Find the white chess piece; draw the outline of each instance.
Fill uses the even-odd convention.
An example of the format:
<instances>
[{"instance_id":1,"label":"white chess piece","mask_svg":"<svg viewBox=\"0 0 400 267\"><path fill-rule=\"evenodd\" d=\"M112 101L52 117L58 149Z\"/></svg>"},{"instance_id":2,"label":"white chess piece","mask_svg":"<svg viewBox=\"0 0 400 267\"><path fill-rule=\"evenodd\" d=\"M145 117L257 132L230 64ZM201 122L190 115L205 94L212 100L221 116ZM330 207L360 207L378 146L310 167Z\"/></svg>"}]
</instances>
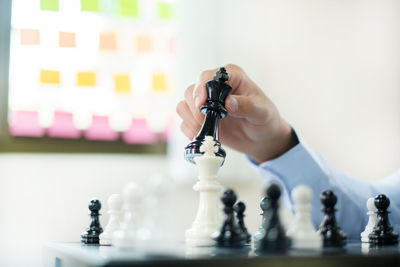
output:
<instances>
[{"instance_id":1,"label":"white chess piece","mask_svg":"<svg viewBox=\"0 0 400 267\"><path fill-rule=\"evenodd\" d=\"M122 212L122 218L121 222L120 229L114 232L113 240L112 244L119 248L132 248L135 244L137 240L138 220L139 218L138 209L141 204L142 192L135 183L130 183L126 185L123 191Z\"/></svg>"},{"instance_id":2,"label":"white chess piece","mask_svg":"<svg viewBox=\"0 0 400 267\"><path fill-rule=\"evenodd\" d=\"M100 240L100 245L111 245L114 232L118 230L120 227L120 218L122 202L121 197L119 194L112 194L108 199L108 208L109 220L104 232L99 236Z\"/></svg>"},{"instance_id":3,"label":"white chess piece","mask_svg":"<svg viewBox=\"0 0 400 267\"><path fill-rule=\"evenodd\" d=\"M367 213L368 217L369 215L369 219L364 231L361 234L361 241L364 242L369 242L369 235L373 230L377 223L377 215L376 213L377 209L374 202L375 199L372 197L367 200L367 204L366 204L368 212Z\"/></svg>"},{"instance_id":4,"label":"white chess piece","mask_svg":"<svg viewBox=\"0 0 400 267\"><path fill-rule=\"evenodd\" d=\"M221 211L218 207L219 200L218 198L223 188L217 180L217 175L224 158L215 156L218 149L212 136L206 136L204 142L200 148L200 151L205 153L201 156L195 157L194 160L199 171L199 181L194 185L193 189L200 192L199 206L197 214L191 228L187 230L185 234L186 240L186 244L190 246L212 246L216 244L212 237L215 232L218 232L221 225Z\"/></svg>"},{"instance_id":5,"label":"white chess piece","mask_svg":"<svg viewBox=\"0 0 400 267\"><path fill-rule=\"evenodd\" d=\"M297 185L292 191L292 197L294 204L295 215L294 220L292 224L287 232L287 236L289 236L292 240L292 245L294 248L305 249L319 249L322 245L322 238L316 231L312 223L311 218L311 208L312 190L308 186L304 185Z\"/></svg>"}]
</instances>

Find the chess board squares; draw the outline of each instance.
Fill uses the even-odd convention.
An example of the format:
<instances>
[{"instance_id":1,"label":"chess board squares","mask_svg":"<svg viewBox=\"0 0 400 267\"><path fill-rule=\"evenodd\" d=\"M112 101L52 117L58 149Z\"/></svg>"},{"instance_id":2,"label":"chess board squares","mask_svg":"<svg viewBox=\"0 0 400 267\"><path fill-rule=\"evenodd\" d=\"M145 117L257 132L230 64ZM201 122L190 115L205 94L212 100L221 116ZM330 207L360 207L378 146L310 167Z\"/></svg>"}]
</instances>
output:
<instances>
[{"instance_id":1,"label":"chess board squares","mask_svg":"<svg viewBox=\"0 0 400 267\"><path fill-rule=\"evenodd\" d=\"M96 86L96 82L97 76L95 72L78 72L77 75L77 85L79 86L88 87L92 87Z\"/></svg>"},{"instance_id":2,"label":"chess board squares","mask_svg":"<svg viewBox=\"0 0 400 267\"><path fill-rule=\"evenodd\" d=\"M40 83L44 84L48 84L59 85L61 82L60 76L60 72L59 71L49 70L41 70L40 73Z\"/></svg>"},{"instance_id":3,"label":"chess board squares","mask_svg":"<svg viewBox=\"0 0 400 267\"><path fill-rule=\"evenodd\" d=\"M154 46L154 42L152 36L143 34L139 34L141 35L134 36L135 40L136 49L139 54L145 53L149 53L153 51Z\"/></svg>"},{"instance_id":4,"label":"chess board squares","mask_svg":"<svg viewBox=\"0 0 400 267\"><path fill-rule=\"evenodd\" d=\"M100 11L99 4L99 0L81 0L81 11L95 12L99 12Z\"/></svg>"},{"instance_id":5,"label":"chess board squares","mask_svg":"<svg viewBox=\"0 0 400 267\"><path fill-rule=\"evenodd\" d=\"M128 17L135 18L139 16L139 1L137 0L120 0L120 5L121 15L124 17Z\"/></svg>"},{"instance_id":6,"label":"chess board squares","mask_svg":"<svg viewBox=\"0 0 400 267\"><path fill-rule=\"evenodd\" d=\"M59 9L59 0L40 0L40 9L43 10L54 11L58 11Z\"/></svg>"},{"instance_id":7,"label":"chess board squares","mask_svg":"<svg viewBox=\"0 0 400 267\"><path fill-rule=\"evenodd\" d=\"M102 51L115 51L117 48L117 38L116 33L112 32L108 33L102 33L100 34L99 43L99 49Z\"/></svg>"},{"instance_id":8,"label":"chess board squares","mask_svg":"<svg viewBox=\"0 0 400 267\"><path fill-rule=\"evenodd\" d=\"M118 94L126 94L131 92L131 83L129 74L115 74L114 77L114 84L115 92Z\"/></svg>"},{"instance_id":9,"label":"chess board squares","mask_svg":"<svg viewBox=\"0 0 400 267\"><path fill-rule=\"evenodd\" d=\"M37 29L20 29L20 39L21 45L40 45L40 31Z\"/></svg>"},{"instance_id":10,"label":"chess board squares","mask_svg":"<svg viewBox=\"0 0 400 267\"><path fill-rule=\"evenodd\" d=\"M59 47L68 47L72 48L76 47L76 34L73 32L59 32Z\"/></svg>"}]
</instances>

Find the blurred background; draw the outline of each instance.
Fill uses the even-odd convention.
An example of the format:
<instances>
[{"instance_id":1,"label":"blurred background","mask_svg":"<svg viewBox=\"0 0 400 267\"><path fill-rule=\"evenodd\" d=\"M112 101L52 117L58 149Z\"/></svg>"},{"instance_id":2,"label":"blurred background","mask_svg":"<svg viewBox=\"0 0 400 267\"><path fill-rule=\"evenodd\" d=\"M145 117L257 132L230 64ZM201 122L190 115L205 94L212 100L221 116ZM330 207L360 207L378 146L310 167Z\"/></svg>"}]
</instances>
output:
<instances>
[{"instance_id":1,"label":"blurred background","mask_svg":"<svg viewBox=\"0 0 400 267\"><path fill-rule=\"evenodd\" d=\"M334 1L304 0L265 1L157 0L1 0L0 5L0 239L2 266L41 266L42 248L47 241L78 241L88 222L87 204L91 198L98 197L103 203L101 223L107 224L107 197L113 193L119 193L127 182L134 181L144 188L146 200L158 198L158 205L144 205L144 214L155 214L161 209L165 210L165 221L153 229L168 229L169 237L182 241L197 212L198 194L191 189L196 180L196 168L183 160L183 148L189 141L179 131L179 120L175 115L175 107L187 86L196 81L201 71L233 63L240 65L277 105L282 115L315 150L326 157L332 166L361 179L376 180L391 174L400 167L400 2L369 0ZM221 168L220 179L223 186L236 189L239 196L247 205L246 222L251 233L256 231L260 223L259 204L264 183L243 156L228 149L226 164Z\"/></svg>"}]
</instances>

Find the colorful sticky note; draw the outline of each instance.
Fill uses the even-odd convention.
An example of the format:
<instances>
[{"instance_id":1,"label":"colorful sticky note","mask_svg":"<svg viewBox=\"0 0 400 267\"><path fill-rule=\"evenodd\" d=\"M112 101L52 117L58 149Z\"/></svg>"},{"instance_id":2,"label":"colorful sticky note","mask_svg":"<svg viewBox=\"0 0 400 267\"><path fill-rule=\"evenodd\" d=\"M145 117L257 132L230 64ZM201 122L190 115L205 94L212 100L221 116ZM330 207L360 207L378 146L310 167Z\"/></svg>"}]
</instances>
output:
<instances>
[{"instance_id":1,"label":"colorful sticky note","mask_svg":"<svg viewBox=\"0 0 400 267\"><path fill-rule=\"evenodd\" d=\"M40 45L40 31L36 29L21 29L20 31L20 35L21 45Z\"/></svg>"},{"instance_id":2,"label":"colorful sticky note","mask_svg":"<svg viewBox=\"0 0 400 267\"><path fill-rule=\"evenodd\" d=\"M40 73L40 82L44 84L60 84L60 73L59 71L45 70L41 70Z\"/></svg>"},{"instance_id":3,"label":"colorful sticky note","mask_svg":"<svg viewBox=\"0 0 400 267\"><path fill-rule=\"evenodd\" d=\"M165 75L161 73L154 73L152 79L152 88L154 92L166 92L168 88L167 89L167 84Z\"/></svg>"},{"instance_id":4,"label":"colorful sticky note","mask_svg":"<svg viewBox=\"0 0 400 267\"><path fill-rule=\"evenodd\" d=\"M81 133L81 131L76 128L73 121L73 115L74 114L61 111L55 111L54 114L54 119L52 124L48 129L48 135L49 137L58 138L69 138L76 139L80 137Z\"/></svg>"},{"instance_id":5,"label":"colorful sticky note","mask_svg":"<svg viewBox=\"0 0 400 267\"><path fill-rule=\"evenodd\" d=\"M76 34L72 32L59 32L59 47L76 47Z\"/></svg>"},{"instance_id":6,"label":"colorful sticky note","mask_svg":"<svg viewBox=\"0 0 400 267\"><path fill-rule=\"evenodd\" d=\"M99 12L99 0L81 0L81 11Z\"/></svg>"},{"instance_id":7,"label":"colorful sticky note","mask_svg":"<svg viewBox=\"0 0 400 267\"><path fill-rule=\"evenodd\" d=\"M151 36L147 35L139 35L135 37L136 41L136 48L138 53L147 53L152 51L153 49L153 39Z\"/></svg>"},{"instance_id":8,"label":"colorful sticky note","mask_svg":"<svg viewBox=\"0 0 400 267\"><path fill-rule=\"evenodd\" d=\"M96 84L96 73L94 72L78 72L77 75L77 85L79 86L83 86L94 87Z\"/></svg>"},{"instance_id":9,"label":"colorful sticky note","mask_svg":"<svg viewBox=\"0 0 400 267\"><path fill-rule=\"evenodd\" d=\"M40 8L41 10L45 10L58 11L59 9L59 0L40 0Z\"/></svg>"},{"instance_id":10,"label":"colorful sticky note","mask_svg":"<svg viewBox=\"0 0 400 267\"><path fill-rule=\"evenodd\" d=\"M114 77L115 91L118 93L130 93L131 91L130 78L129 74L115 74Z\"/></svg>"},{"instance_id":11,"label":"colorful sticky note","mask_svg":"<svg viewBox=\"0 0 400 267\"><path fill-rule=\"evenodd\" d=\"M121 15L127 17L138 17L139 13L139 5L138 0L120 0Z\"/></svg>"},{"instance_id":12,"label":"colorful sticky note","mask_svg":"<svg viewBox=\"0 0 400 267\"><path fill-rule=\"evenodd\" d=\"M9 132L13 136L36 137L43 137L45 134L45 129L42 128L39 123L39 115L37 111L11 111Z\"/></svg>"},{"instance_id":13,"label":"colorful sticky note","mask_svg":"<svg viewBox=\"0 0 400 267\"><path fill-rule=\"evenodd\" d=\"M164 2L159 2L157 6L158 11L158 15L159 19L164 20L168 20L173 19L174 15L174 8L173 4Z\"/></svg>"},{"instance_id":14,"label":"colorful sticky note","mask_svg":"<svg viewBox=\"0 0 400 267\"><path fill-rule=\"evenodd\" d=\"M106 51L115 50L117 49L117 38L115 33L101 33L100 35L99 42L99 46L100 50Z\"/></svg>"}]
</instances>

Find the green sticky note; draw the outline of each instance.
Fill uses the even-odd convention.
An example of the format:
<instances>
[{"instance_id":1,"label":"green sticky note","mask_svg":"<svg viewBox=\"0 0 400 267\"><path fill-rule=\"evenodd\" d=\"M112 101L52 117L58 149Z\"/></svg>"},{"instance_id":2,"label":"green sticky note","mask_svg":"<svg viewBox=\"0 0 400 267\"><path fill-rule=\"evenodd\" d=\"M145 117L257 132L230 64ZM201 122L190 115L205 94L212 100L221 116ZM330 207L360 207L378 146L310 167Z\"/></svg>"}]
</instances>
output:
<instances>
[{"instance_id":1,"label":"green sticky note","mask_svg":"<svg viewBox=\"0 0 400 267\"><path fill-rule=\"evenodd\" d=\"M99 12L99 1L97 0L81 0L81 9L82 11Z\"/></svg>"},{"instance_id":2,"label":"green sticky note","mask_svg":"<svg viewBox=\"0 0 400 267\"><path fill-rule=\"evenodd\" d=\"M127 17L138 17L139 13L139 5L138 0L120 0L121 8L121 15Z\"/></svg>"},{"instance_id":3,"label":"green sticky note","mask_svg":"<svg viewBox=\"0 0 400 267\"><path fill-rule=\"evenodd\" d=\"M159 2L158 5L158 15L161 20L169 20L173 18L173 4L163 2Z\"/></svg>"},{"instance_id":4,"label":"green sticky note","mask_svg":"<svg viewBox=\"0 0 400 267\"><path fill-rule=\"evenodd\" d=\"M40 9L43 10L47 10L58 11L59 9L59 0L41 0L40 3Z\"/></svg>"}]
</instances>

